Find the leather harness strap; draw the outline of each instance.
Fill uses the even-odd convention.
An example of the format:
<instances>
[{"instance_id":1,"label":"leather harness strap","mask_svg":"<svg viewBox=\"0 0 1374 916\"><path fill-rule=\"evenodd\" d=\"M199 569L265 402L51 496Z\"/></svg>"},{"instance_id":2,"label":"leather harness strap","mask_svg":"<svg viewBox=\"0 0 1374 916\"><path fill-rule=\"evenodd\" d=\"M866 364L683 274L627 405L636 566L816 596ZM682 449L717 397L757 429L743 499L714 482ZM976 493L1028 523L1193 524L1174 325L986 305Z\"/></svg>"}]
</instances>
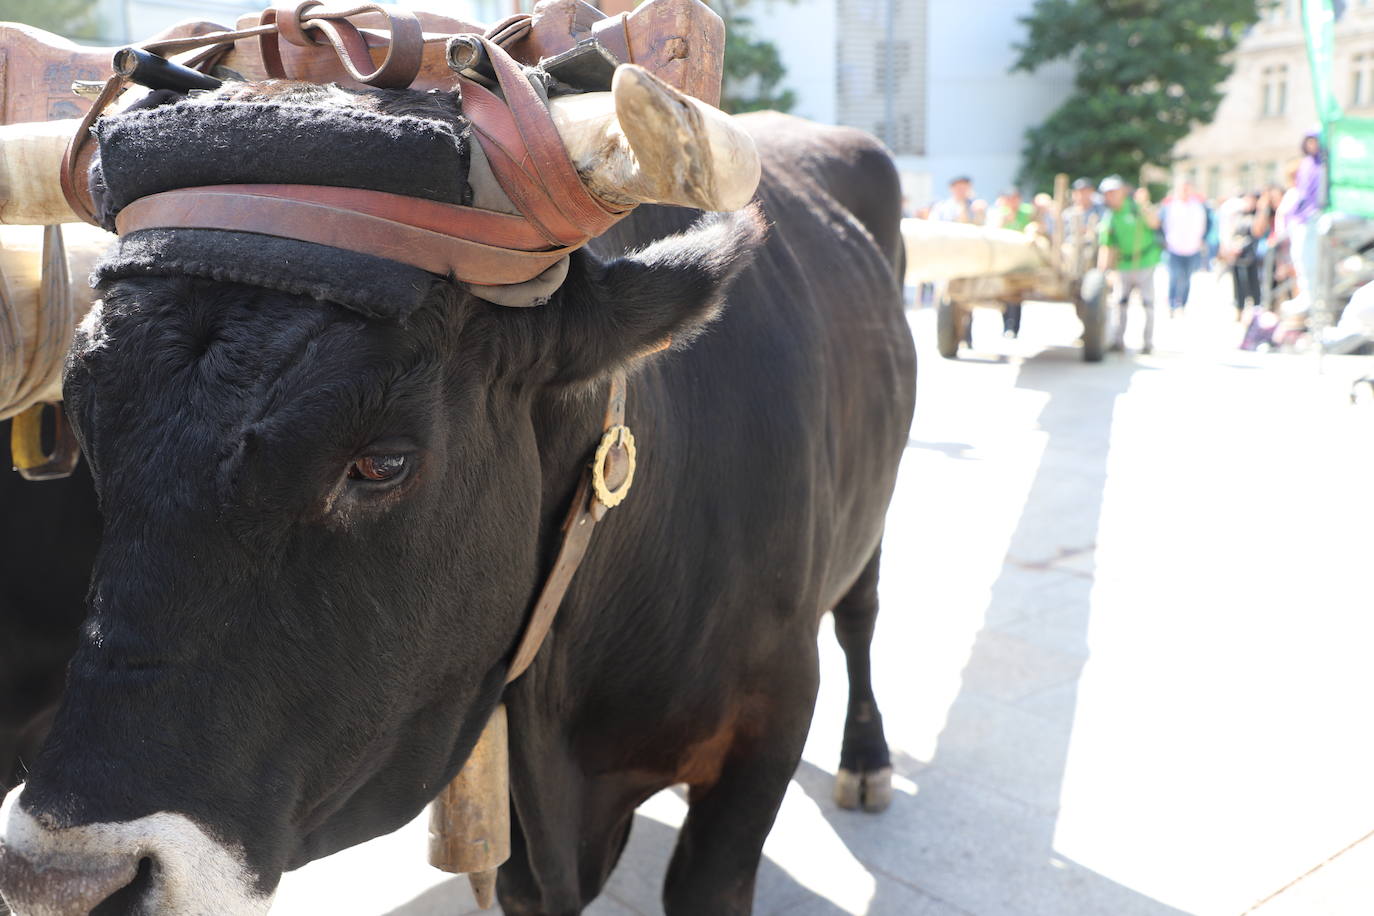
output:
<instances>
[{"instance_id":1,"label":"leather harness strap","mask_svg":"<svg viewBox=\"0 0 1374 916\"><path fill-rule=\"evenodd\" d=\"M359 82L383 88L406 88L414 81L422 66L424 36L421 22L413 13L397 8L368 3L343 11L333 11L317 17L309 15L311 11L324 5L322 0L304 0L295 6L271 7L261 14L260 25L277 25L278 29L262 35L259 40L264 67L271 78L285 80L286 74L280 51L279 37L302 48L323 43L308 36L308 30L322 34L333 47L339 60L351 77ZM391 36L387 54L381 65L374 70L366 39L348 19L364 13L378 13L387 19Z\"/></svg>"},{"instance_id":2,"label":"leather harness strap","mask_svg":"<svg viewBox=\"0 0 1374 916\"><path fill-rule=\"evenodd\" d=\"M468 118L502 188L525 217L548 232L552 240L564 245L573 244L580 237L601 235L628 212L628 208L613 210L588 193L570 160L545 105L517 63L496 42L481 38L505 100L467 76L459 75L463 114Z\"/></svg>"},{"instance_id":3,"label":"leather harness strap","mask_svg":"<svg viewBox=\"0 0 1374 916\"><path fill-rule=\"evenodd\" d=\"M550 630L573 577L585 555L595 526L610 508L620 502L628 491L633 479L635 458L633 440L624 424L627 383L625 372L619 369L611 378L607 409L603 425L603 436L592 463L583 473L562 528L562 542L553 566L534 606L508 671L507 684L517 680L532 663ZM609 493L611 502L604 498Z\"/></svg>"},{"instance_id":4,"label":"leather harness strap","mask_svg":"<svg viewBox=\"0 0 1374 916\"><path fill-rule=\"evenodd\" d=\"M161 228L230 230L283 237L386 258L475 286L516 284L535 278L579 246L529 251L519 249L530 242L528 229L513 224L524 222L517 217L380 192L318 186L228 185L191 188L164 192L135 200L118 213L115 227L121 236L138 230ZM495 228L495 245L473 239L483 226Z\"/></svg>"}]
</instances>

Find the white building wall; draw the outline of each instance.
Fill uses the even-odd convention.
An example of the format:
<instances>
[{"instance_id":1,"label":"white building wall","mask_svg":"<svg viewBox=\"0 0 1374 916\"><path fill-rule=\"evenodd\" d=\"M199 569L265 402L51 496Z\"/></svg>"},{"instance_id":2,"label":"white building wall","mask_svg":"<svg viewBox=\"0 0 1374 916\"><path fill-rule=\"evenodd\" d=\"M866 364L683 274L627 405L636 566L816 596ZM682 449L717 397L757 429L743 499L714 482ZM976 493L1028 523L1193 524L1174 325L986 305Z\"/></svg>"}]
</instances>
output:
<instances>
[{"instance_id":1,"label":"white building wall","mask_svg":"<svg viewBox=\"0 0 1374 916\"><path fill-rule=\"evenodd\" d=\"M746 15L753 19L755 36L765 36L777 46L786 74L781 87L793 90L798 95L793 114L823 123L837 123L837 41L833 38L838 34L837 0L798 0L794 3L783 0L754 0L745 9Z\"/></svg>"},{"instance_id":2,"label":"white building wall","mask_svg":"<svg viewBox=\"0 0 1374 916\"><path fill-rule=\"evenodd\" d=\"M1025 28L1018 19L1030 13L1035 0L928 0L927 151L924 157L900 157L899 164L910 176L911 190L928 183L931 198L943 197L950 178L966 174L972 177L979 195L990 198L1015 182L1025 131L1051 114L1072 92L1073 69L1069 62L1059 61L1032 74L1009 72L1016 59L1015 44L1025 39ZM913 195L913 204L922 201Z\"/></svg>"}]
</instances>

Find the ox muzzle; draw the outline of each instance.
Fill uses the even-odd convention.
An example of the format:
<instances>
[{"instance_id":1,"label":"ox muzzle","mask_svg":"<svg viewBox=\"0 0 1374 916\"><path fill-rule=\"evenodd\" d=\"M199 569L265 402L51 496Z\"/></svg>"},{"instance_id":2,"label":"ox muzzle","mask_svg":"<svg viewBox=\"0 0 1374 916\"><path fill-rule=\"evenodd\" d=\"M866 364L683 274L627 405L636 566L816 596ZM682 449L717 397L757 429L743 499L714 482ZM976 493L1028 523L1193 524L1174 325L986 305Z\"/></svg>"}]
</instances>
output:
<instances>
[{"instance_id":1,"label":"ox muzzle","mask_svg":"<svg viewBox=\"0 0 1374 916\"><path fill-rule=\"evenodd\" d=\"M215 840L183 814L160 812L129 821L59 826L24 809L22 787L11 792L0 807L0 894L19 916L83 916L103 904L117 905L121 912L240 915L266 913L272 896L258 892L253 876L238 853Z\"/></svg>"}]
</instances>

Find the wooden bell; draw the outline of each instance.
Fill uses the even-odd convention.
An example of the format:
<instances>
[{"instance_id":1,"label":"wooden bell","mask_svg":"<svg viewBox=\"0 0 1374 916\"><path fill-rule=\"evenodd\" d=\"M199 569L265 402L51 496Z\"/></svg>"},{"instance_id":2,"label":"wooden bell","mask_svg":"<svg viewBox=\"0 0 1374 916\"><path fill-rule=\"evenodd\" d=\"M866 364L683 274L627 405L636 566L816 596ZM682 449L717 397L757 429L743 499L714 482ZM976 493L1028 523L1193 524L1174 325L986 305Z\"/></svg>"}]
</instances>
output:
<instances>
[{"instance_id":1,"label":"wooden bell","mask_svg":"<svg viewBox=\"0 0 1374 916\"><path fill-rule=\"evenodd\" d=\"M429 836L429 860L431 865L447 872L468 874L478 905L487 910L494 904L497 869L510 856L510 819L507 714L503 703L492 714L463 768L431 805Z\"/></svg>"}]
</instances>

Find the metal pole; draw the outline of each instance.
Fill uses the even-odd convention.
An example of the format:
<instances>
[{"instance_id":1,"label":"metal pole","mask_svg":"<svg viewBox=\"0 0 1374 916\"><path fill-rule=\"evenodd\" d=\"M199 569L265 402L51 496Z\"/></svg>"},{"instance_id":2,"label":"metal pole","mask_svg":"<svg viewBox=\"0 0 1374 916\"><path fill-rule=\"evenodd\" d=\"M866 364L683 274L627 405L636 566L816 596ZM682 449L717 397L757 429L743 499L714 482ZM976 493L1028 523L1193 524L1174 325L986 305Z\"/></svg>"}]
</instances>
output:
<instances>
[{"instance_id":1,"label":"metal pole","mask_svg":"<svg viewBox=\"0 0 1374 916\"><path fill-rule=\"evenodd\" d=\"M894 153L899 152L897 148L896 121L896 104L895 93L896 89L895 60L895 12L896 0L885 0L885 62L886 70L884 87L885 91L885 125L886 139Z\"/></svg>"}]
</instances>

